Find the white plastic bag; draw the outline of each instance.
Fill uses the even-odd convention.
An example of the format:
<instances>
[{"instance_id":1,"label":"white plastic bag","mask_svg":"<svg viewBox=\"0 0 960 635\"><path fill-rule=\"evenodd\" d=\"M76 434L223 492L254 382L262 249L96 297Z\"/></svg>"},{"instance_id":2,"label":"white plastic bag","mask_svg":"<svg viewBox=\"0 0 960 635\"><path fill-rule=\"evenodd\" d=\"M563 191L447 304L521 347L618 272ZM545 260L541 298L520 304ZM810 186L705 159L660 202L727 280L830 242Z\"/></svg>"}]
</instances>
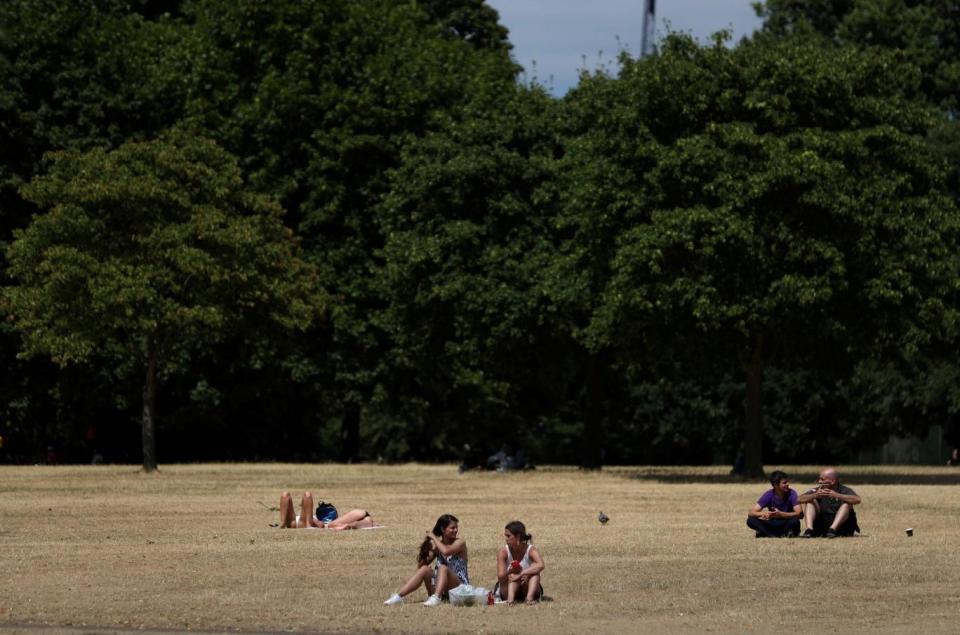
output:
<instances>
[{"instance_id":1,"label":"white plastic bag","mask_svg":"<svg viewBox=\"0 0 960 635\"><path fill-rule=\"evenodd\" d=\"M471 606L486 605L489 593L488 590L482 587L477 587L467 584L462 584L448 591L450 604L456 606Z\"/></svg>"}]
</instances>

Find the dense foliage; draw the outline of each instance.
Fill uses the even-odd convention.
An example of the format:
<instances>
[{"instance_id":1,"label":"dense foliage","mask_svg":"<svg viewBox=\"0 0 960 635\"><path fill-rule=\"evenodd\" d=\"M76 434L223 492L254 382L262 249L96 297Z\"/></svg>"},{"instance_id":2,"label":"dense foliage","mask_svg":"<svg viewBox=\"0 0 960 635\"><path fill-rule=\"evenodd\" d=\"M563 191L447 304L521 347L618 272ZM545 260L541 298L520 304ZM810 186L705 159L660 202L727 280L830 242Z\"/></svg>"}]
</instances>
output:
<instances>
[{"instance_id":1,"label":"dense foliage","mask_svg":"<svg viewBox=\"0 0 960 635\"><path fill-rule=\"evenodd\" d=\"M889 2L898 29L871 2L763 3L764 31L736 47L671 35L651 59L622 58L619 74L586 74L568 97L556 99L537 86L519 86L506 30L484 0L279 0L11 0L0 5L0 275L0 373L0 435L12 460L36 460L47 446L67 460L160 461L203 459L459 460L467 444L476 458L508 445L539 461L580 463L728 461L741 445L749 472L759 472L763 460L840 460L894 432L921 432L935 417L947 421L960 406L956 385L958 177L956 12L948 2Z\"/></svg>"},{"instance_id":2,"label":"dense foliage","mask_svg":"<svg viewBox=\"0 0 960 635\"><path fill-rule=\"evenodd\" d=\"M143 456L146 469L156 469L155 406L158 379L175 371L192 352L245 328L250 338L257 329L305 329L319 311L315 273L300 258L291 232L280 223L280 209L263 196L245 192L235 159L213 144L192 138L126 143L115 150L52 154L52 169L23 189L25 196L42 210L25 229L15 231L15 240L7 251L10 275L19 283L6 290L4 300L12 326L23 335L23 354L46 354L59 364L92 360L110 365L118 375L140 374L143 378Z\"/></svg>"},{"instance_id":3,"label":"dense foliage","mask_svg":"<svg viewBox=\"0 0 960 635\"><path fill-rule=\"evenodd\" d=\"M598 217L606 226L596 239L605 269L597 308L586 332L594 346L616 351L629 365L646 364L650 380L673 374L714 382L740 374L746 386L745 455L748 467L760 469L762 435L762 381L765 367L816 372L821 381L841 381L861 359L916 353L942 325L954 322L953 310L944 303L956 279L956 208L943 192L941 163L927 152L923 135L932 118L917 97L917 81L904 76L892 56L845 49L835 52L797 43L700 47L685 38L667 38L658 57L640 61L626 60L618 80L601 77L585 82L570 100L578 106L580 138L571 158L574 182L566 189L579 233L595 233ZM696 349L702 360L677 364L686 354Z\"/></svg>"}]
</instances>

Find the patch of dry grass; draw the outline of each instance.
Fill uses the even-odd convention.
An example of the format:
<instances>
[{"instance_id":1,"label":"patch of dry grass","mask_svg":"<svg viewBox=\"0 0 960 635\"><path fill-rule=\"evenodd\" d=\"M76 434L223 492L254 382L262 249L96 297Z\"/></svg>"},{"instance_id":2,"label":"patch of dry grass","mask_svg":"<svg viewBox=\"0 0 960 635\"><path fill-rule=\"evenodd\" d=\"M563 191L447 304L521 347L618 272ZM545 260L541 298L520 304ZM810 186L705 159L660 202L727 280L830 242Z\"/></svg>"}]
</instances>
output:
<instances>
[{"instance_id":1,"label":"patch of dry grass","mask_svg":"<svg viewBox=\"0 0 960 635\"><path fill-rule=\"evenodd\" d=\"M454 466L206 465L163 466L157 475L144 475L132 466L46 467L0 467L0 629L36 633L40 624L53 630L134 629L352 632L771 632L955 632L960 605L960 489L951 468L851 468L844 479L865 498L859 511L863 537L833 540L756 540L745 526L745 513L765 487L762 483L724 482L722 468L618 468L594 474L559 468L520 474L472 473L457 476ZM547 563L543 584L551 601L535 606L423 609L419 591L401 608L381 604L413 570L417 544L439 514L457 514L469 546L471 581L489 588L495 577L494 557L506 522L518 518L526 522ZM275 530L267 526L278 517L260 504L275 507L284 488L296 496L305 488L345 509L363 506L388 527L372 531ZM613 518L606 527L595 520L600 508ZM788 472L811 475L817 468L800 466ZM913 539L903 534L908 525L917 528Z\"/></svg>"}]
</instances>

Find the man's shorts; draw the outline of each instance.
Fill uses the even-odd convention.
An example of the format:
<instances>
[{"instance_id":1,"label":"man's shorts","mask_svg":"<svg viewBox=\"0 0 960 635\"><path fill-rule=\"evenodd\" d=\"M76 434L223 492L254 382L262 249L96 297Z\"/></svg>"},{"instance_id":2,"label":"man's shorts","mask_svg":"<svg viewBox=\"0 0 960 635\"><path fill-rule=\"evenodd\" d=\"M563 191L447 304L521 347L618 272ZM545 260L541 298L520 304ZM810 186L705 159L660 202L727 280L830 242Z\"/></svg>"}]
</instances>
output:
<instances>
[{"instance_id":1,"label":"man's shorts","mask_svg":"<svg viewBox=\"0 0 960 635\"><path fill-rule=\"evenodd\" d=\"M851 516L841 525L837 528L836 533L839 536L852 536L860 531L855 514ZM814 522L814 534L818 536L825 534L832 524L835 518L833 515L818 515Z\"/></svg>"}]
</instances>

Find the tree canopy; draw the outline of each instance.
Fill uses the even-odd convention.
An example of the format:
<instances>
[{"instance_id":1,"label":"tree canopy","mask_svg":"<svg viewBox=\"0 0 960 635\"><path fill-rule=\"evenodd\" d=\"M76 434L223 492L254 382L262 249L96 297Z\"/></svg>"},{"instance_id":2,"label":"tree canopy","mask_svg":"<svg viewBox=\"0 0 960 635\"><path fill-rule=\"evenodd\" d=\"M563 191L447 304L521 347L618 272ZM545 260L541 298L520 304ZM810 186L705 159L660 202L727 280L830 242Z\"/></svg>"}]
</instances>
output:
<instances>
[{"instance_id":1,"label":"tree canopy","mask_svg":"<svg viewBox=\"0 0 960 635\"><path fill-rule=\"evenodd\" d=\"M597 77L586 82L570 99L583 119L571 160L570 213L579 234L597 237L599 300L586 333L594 346L613 347L656 369L664 352L677 353L676 342L695 347L701 357L680 366L686 376L740 368L746 377L745 447L748 470L761 471L762 412L760 408L763 370L772 363L848 374L857 360L877 355L916 351L929 342L929 334L955 323L954 309L946 302L956 279L957 210L944 191L943 166L925 150L924 133L932 121L918 96L918 86L889 55L835 51L794 43L699 47L686 37L670 37L655 59L626 60L618 78Z\"/></svg>"},{"instance_id":2,"label":"tree canopy","mask_svg":"<svg viewBox=\"0 0 960 635\"><path fill-rule=\"evenodd\" d=\"M139 372L143 377L143 459L146 470L155 469L154 403L157 378L176 371L193 350L235 332L245 320L267 328L305 329L317 315L318 298L314 271L300 259L292 233L280 223L281 211L265 198L246 191L235 159L209 141L177 137L153 142L129 142L112 151L62 152L51 156L51 169L24 188L24 196L42 210L25 229L17 230L7 253L10 274L17 284L4 290L7 310L24 343L23 355L46 354L62 365L97 358L116 365L116 373Z\"/></svg>"},{"instance_id":3,"label":"tree canopy","mask_svg":"<svg viewBox=\"0 0 960 635\"><path fill-rule=\"evenodd\" d=\"M826 45L838 47L880 48L898 52L920 74L923 91L944 110L956 113L958 106L958 88L960 84L960 10L954 0L823 0L807 2L791 0L768 0L755 4L759 16L765 20L759 37L774 39L789 37L815 40Z\"/></svg>"},{"instance_id":4,"label":"tree canopy","mask_svg":"<svg viewBox=\"0 0 960 635\"><path fill-rule=\"evenodd\" d=\"M130 460L137 419L147 469L160 459L448 460L509 444L538 460L598 467L607 462L727 461L743 441L750 473L762 470L762 459L838 461L891 432L923 431L935 417L947 421L958 409L957 324L957 15L952 3L932 0L765 1L761 33L731 48L721 34L706 45L672 34L650 58L623 56L618 72L587 73L564 99L519 82L507 30L485 0L77 0L12 0L0 4L0 312L0 371L14 380L0 385L0 431L17 460L35 460L40 447L63 445L70 460L90 459L96 421L110 461Z\"/></svg>"}]
</instances>

